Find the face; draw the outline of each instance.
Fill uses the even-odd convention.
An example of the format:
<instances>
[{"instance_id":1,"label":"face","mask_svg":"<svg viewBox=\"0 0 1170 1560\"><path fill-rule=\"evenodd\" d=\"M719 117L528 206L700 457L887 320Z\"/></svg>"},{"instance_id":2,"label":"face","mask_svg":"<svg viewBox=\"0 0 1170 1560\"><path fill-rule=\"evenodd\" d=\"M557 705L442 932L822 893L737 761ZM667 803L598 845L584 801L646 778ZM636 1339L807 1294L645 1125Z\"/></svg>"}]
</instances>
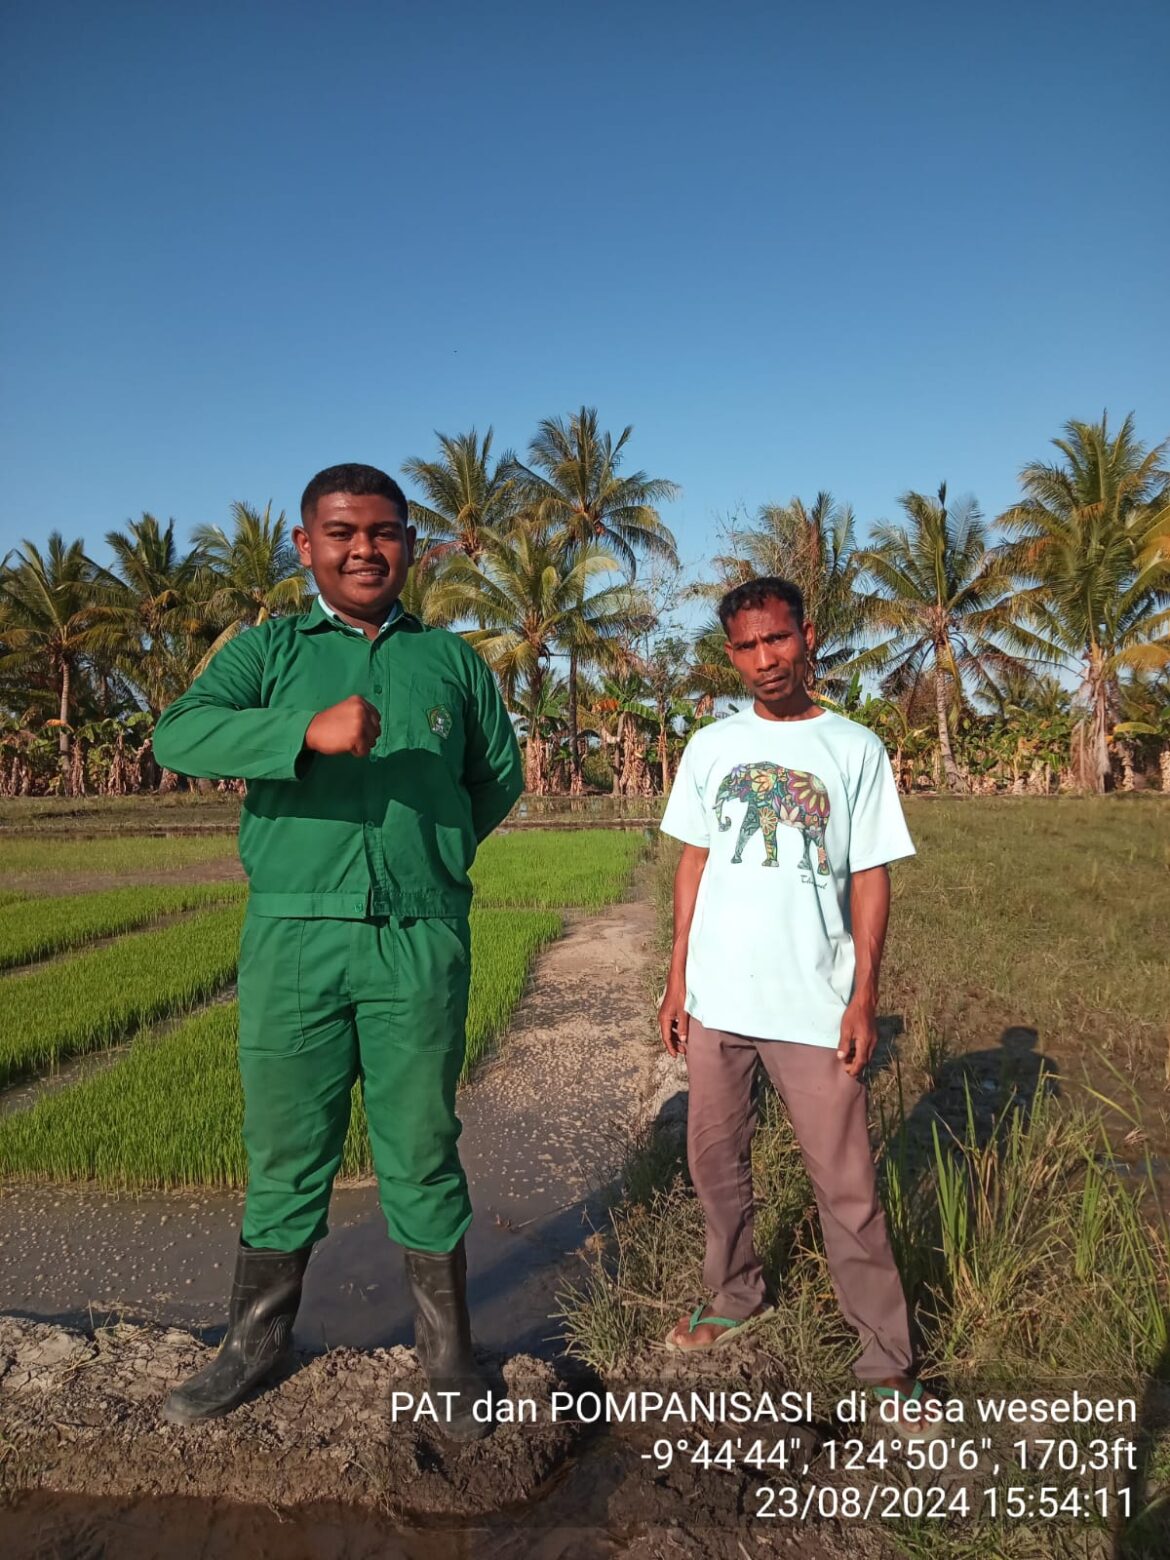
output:
<instances>
[{"instance_id":1,"label":"face","mask_svg":"<svg viewBox=\"0 0 1170 1560\"><path fill-rule=\"evenodd\" d=\"M310 569L322 594L339 613L366 621L382 623L403 589L413 557L415 529L408 525L396 504L383 496L336 493L320 497L315 513L306 526L294 529L293 538L302 564Z\"/></svg>"},{"instance_id":2,"label":"face","mask_svg":"<svg viewBox=\"0 0 1170 1560\"><path fill-rule=\"evenodd\" d=\"M812 623L798 624L788 603L772 599L758 607L744 608L733 617L728 628L727 653L749 692L765 705L792 697L805 687L810 655L816 642Z\"/></svg>"}]
</instances>

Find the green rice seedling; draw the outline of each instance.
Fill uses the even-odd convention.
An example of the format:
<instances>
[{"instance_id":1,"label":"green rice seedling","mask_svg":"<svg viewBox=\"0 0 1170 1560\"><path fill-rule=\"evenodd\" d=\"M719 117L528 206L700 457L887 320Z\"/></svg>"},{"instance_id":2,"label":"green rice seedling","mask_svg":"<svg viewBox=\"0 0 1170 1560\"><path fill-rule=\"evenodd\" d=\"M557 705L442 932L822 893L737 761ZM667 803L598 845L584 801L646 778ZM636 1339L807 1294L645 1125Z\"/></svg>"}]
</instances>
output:
<instances>
[{"instance_id":1,"label":"green rice seedling","mask_svg":"<svg viewBox=\"0 0 1170 1560\"><path fill-rule=\"evenodd\" d=\"M236 1058L237 1004L222 1003L194 1015L163 1035L140 1034L123 1057L82 1082L44 1096L35 1106L0 1120L0 1170L44 1179L91 1180L116 1188L149 1186L242 1185L246 1171L242 1139L243 1103Z\"/></svg>"},{"instance_id":2,"label":"green rice seedling","mask_svg":"<svg viewBox=\"0 0 1170 1560\"><path fill-rule=\"evenodd\" d=\"M11 975L0 981L0 1087L57 1063L61 1059L112 1044L142 1024L171 1013L190 1010L229 982L235 973L244 906L232 905L156 931L140 933L27 973Z\"/></svg>"},{"instance_id":3,"label":"green rice seedling","mask_svg":"<svg viewBox=\"0 0 1170 1560\"><path fill-rule=\"evenodd\" d=\"M36 961L96 939L132 931L168 915L246 897L245 884L226 882L175 887L129 887L96 894L38 898L0 907L0 971Z\"/></svg>"},{"instance_id":4,"label":"green rice seedling","mask_svg":"<svg viewBox=\"0 0 1170 1560\"><path fill-rule=\"evenodd\" d=\"M562 916L550 910L507 913L473 910L470 920L473 977L470 990L467 1029L467 1050L463 1073L465 1079L504 1030L525 989L529 970L538 950L561 934Z\"/></svg>"},{"instance_id":5,"label":"green rice seedling","mask_svg":"<svg viewBox=\"0 0 1170 1560\"><path fill-rule=\"evenodd\" d=\"M632 831L587 829L578 831L560 830L526 830L492 836L482 845L471 873L478 906L578 906L596 909L621 899L645 847L641 834Z\"/></svg>"},{"instance_id":6,"label":"green rice seedling","mask_svg":"<svg viewBox=\"0 0 1170 1560\"><path fill-rule=\"evenodd\" d=\"M25 900L27 896L18 891L12 890L4 890L0 892L0 908L7 907L21 902Z\"/></svg>"},{"instance_id":7,"label":"green rice seedling","mask_svg":"<svg viewBox=\"0 0 1170 1560\"><path fill-rule=\"evenodd\" d=\"M0 1172L42 1179L94 1180L113 1187L240 1186L247 1176L241 1132L243 1108L236 1053L237 1004L220 1003L162 1034L140 1032L125 1055L85 1080L42 1097L33 1107L0 1119ZM499 1035L523 989L529 965L542 944L557 934L561 919L550 912L482 912L471 917L473 966L468 1025L468 1069ZM372 1167L360 1091L355 1085L351 1122L341 1171L344 1176L367 1175Z\"/></svg>"},{"instance_id":8,"label":"green rice seedling","mask_svg":"<svg viewBox=\"0 0 1170 1560\"><path fill-rule=\"evenodd\" d=\"M5 888L37 888L58 879L90 875L114 876L130 872L178 870L222 859L226 865L237 856L235 835L224 834L207 837L171 836L159 837L139 836L78 840L63 838L41 839L16 838L5 840L0 861L0 883Z\"/></svg>"}]
</instances>

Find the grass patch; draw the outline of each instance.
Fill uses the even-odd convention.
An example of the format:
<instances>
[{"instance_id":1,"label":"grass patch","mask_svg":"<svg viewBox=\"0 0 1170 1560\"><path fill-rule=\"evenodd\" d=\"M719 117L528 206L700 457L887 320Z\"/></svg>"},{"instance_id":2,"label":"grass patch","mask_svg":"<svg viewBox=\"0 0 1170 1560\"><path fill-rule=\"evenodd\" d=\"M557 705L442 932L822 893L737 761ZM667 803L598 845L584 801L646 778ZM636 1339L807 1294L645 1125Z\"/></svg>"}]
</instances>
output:
<instances>
[{"instance_id":1,"label":"grass patch","mask_svg":"<svg viewBox=\"0 0 1170 1560\"><path fill-rule=\"evenodd\" d=\"M175 888L124 888L90 895L46 897L0 906L0 970L34 962L90 941L138 929L164 916L231 900L243 900L247 892L244 884L228 882L219 884L193 885Z\"/></svg>"},{"instance_id":2,"label":"grass patch","mask_svg":"<svg viewBox=\"0 0 1170 1560\"><path fill-rule=\"evenodd\" d=\"M236 857L235 835L219 835L211 837L164 837L132 836L86 840L9 838L4 840L0 882L4 888L36 886L48 880L74 878L83 875L115 875L144 871L177 871L216 860L231 861Z\"/></svg>"},{"instance_id":3,"label":"grass patch","mask_svg":"<svg viewBox=\"0 0 1170 1560\"><path fill-rule=\"evenodd\" d=\"M1074 1475L1022 1474L1012 1462L1012 1445L1024 1435L1075 1440L1082 1446L1118 1430L1095 1423L1026 1429L980 1425L974 1406L977 1398L1086 1396L1113 1401L1130 1397L1138 1404L1139 1426L1121 1428L1138 1448L1138 1467L1121 1475L1133 1492L1135 1520L1170 1476L1170 1240L1153 1170L1128 1178L1113 1171L1100 1117L1041 1093L1030 1108L1003 1116L989 1140L973 1115L960 1135L938 1134L934 1160L908 1179L898 1176L900 1117L887 1116L882 1185L886 1213L908 1293L915 1298L926 1372L967 1404L967 1428L955 1427L955 1438L992 1429L995 1451L1014 1485L1077 1484ZM753 1153L758 1248L778 1303L776 1314L752 1334L755 1384L810 1390L824 1415L856 1385L851 1368L859 1347L836 1307L807 1174L782 1106L767 1085ZM653 1371L652 1347L703 1292L704 1218L682 1172L650 1188L644 1185L612 1210L608 1244L594 1254L588 1276L561 1296L571 1349L603 1372ZM1065 1556L1067 1538L1086 1527L1075 1522L996 1523L980 1518L976 1496L974 1522L882 1525L911 1554L919 1556ZM1131 1557L1165 1555L1165 1529L1149 1511L1115 1553Z\"/></svg>"},{"instance_id":4,"label":"grass patch","mask_svg":"<svg viewBox=\"0 0 1170 1560\"><path fill-rule=\"evenodd\" d=\"M7 907L25 901L27 896L20 892L12 890L2 890L0 893L0 908Z\"/></svg>"},{"instance_id":5,"label":"grass patch","mask_svg":"<svg viewBox=\"0 0 1170 1560\"><path fill-rule=\"evenodd\" d=\"M579 831L530 830L490 837L480 848L471 876L476 890L475 903L481 907L536 906L576 906L598 909L623 897L636 864L646 848L641 833L620 830L586 829Z\"/></svg>"},{"instance_id":6,"label":"grass patch","mask_svg":"<svg viewBox=\"0 0 1170 1560\"><path fill-rule=\"evenodd\" d=\"M27 974L11 975L0 982L0 1087L55 1064L61 1059L107 1046L143 1024L168 1014L190 1010L229 982L235 973L244 908L242 904L204 912L190 921L137 935Z\"/></svg>"},{"instance_id":7,"label":"grass patch","mask_svg":"<svg viewBox=\"0 0 1170 1560\"><path fill-rule=\"evenodd\" d=\"M236 1055L237 1005L224 1003L192 1017L165 1035L139 1034L124 1057L85 1081L45 1096L33 1107L0 1120L0 1172L41 1179L93 1180L117 1189L201 1185L242 1186L247 1178L242 1132L243 1104ZM561 922L556 913L476 911L471 916L473 972L467 1030L467 1073L498 1038L523 990L529 967L540 947L559 933ZM359 1088L355 1086L353 1112L342 1165L343 1176L365 1175L372 1168Z\"/></svg>"},{"instance_id":8,"label":"grass patch","mask_svg":"<svg viewBox=\"0 0 1170 1560\"><path fill-rule=\"evenodd\" d=\"M998 1067L1006 1029L1022 1026L1038 1031L1038 1046L1070 1078L1084 1069L1095 1086L1110 1094L1117 1084L1115 1069L1134 1081L1146 1100L1146 1130L1166 1139L1170 1096L1165 1092L1170 988L1165 929L1170 925L1170 808L1153 799L1133 806L1118 798L918 801L905 809L919 855L893 870L894 899L883 981L883 1004L888 1011L924 1014L951 1052L985 1050L989 1067Z\"/></svg>"}]
</instances>

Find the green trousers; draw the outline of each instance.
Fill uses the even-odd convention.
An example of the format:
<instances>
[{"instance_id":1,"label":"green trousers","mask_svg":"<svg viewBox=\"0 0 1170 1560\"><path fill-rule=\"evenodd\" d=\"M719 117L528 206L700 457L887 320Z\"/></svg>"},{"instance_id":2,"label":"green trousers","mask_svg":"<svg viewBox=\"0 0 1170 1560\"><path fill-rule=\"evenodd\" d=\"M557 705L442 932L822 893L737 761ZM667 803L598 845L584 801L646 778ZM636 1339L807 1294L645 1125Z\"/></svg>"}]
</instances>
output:
<instances>
[{"instance_id":1,"label":"green trousers","mask_svg":"<svg viewBox=\"0 0 1170 1560\"><path fill-rule=\"evenodd\" d=\"M253 1247L290 1251L317 1241L327 1233L327 1209L346 1138L354 1080L361 1079L380 1202L392 1238L412 1250L451 1251L470 1223L471 1208L456 1145L461 1128L455 1109L456 1085L463 1062L470 967L470 935L467 919L343 920L265 918L249 914L245 920L239 967L239 1056L245 1103L244 1134L249 1169L242 1236Z\"/></svg>"}]
</instances>

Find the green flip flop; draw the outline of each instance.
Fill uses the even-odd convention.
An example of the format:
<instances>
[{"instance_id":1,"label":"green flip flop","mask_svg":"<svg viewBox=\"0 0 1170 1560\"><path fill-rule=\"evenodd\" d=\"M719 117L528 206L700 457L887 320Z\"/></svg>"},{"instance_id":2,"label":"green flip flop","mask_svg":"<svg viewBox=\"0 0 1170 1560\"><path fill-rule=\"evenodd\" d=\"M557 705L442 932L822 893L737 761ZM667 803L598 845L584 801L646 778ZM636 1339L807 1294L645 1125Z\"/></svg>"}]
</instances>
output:
<instances>
[{"instance_id":1,"label":"green flip flop","mask_svg":"<svg viewBox=\"0 0 1170 1560\"><path fill-rule=\"evenodd\" d=\"M775 1307L770 1305L750 1317L743 1319L734 1319L703 1314L706 1305L700 1303L691 1314L688 1325L688 1334L693 1335L698 1326L711 1324L725 1330L711 1342L685 1345L674 1342L671 1335L665 1341L665 1346L674 1351L683 1353L700 1352L722 1346L774 1313Z\"/></svg>"}]
</instances>

